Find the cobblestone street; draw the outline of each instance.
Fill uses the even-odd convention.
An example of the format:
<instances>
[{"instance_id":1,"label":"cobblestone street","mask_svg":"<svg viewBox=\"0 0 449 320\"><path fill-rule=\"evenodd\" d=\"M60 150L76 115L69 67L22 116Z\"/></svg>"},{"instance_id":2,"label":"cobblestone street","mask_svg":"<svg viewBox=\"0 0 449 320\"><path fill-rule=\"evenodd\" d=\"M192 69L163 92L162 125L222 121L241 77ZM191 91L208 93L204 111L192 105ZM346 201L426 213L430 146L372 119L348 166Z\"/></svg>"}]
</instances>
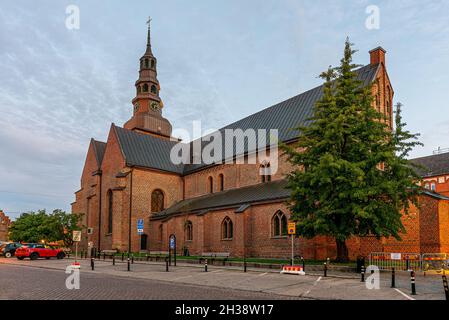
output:
<instances>
[{"instance_id":1,"label":"cobblestone street","mask_svg":"<svg viewBox=\"0 0 449 320\"><path fill-rule=\"evenodd\" d=\"M131 271L127 272L127 264L117 260L115 267L111 261L95 260L95 271L90 270L90 260L81 260L80 283L80 290L68 290L65 286L66 275L65 270L73 261L72 259L54 260L19 261L15 259L0 259L0 299L269 299L341 299L378 300L409 300L420 299L443 300L444 294L440 276L417 277L417 295L411 296L407 273L398 274L396 283L397 289L390 288L390 279L388 274L381 273L381 289L369 291L355 274L330 276L325 278L317 274L304 276L290 275L282 275L278 272L265 270L250 270L246 273L236 269L210 266L207 273L201 265L189 265L178 263L177 267L170 267L170 271L166 272L164 263L138 262L131 265Z\"/></svg>"}]
</instances>

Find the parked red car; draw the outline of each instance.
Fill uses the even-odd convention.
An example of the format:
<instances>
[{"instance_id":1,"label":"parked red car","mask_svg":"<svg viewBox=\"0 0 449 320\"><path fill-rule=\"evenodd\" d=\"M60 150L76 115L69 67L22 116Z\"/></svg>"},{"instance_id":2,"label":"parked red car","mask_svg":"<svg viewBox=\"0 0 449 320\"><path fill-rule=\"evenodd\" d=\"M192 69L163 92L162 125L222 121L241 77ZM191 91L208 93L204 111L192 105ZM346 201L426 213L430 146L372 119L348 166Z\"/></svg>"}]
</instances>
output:
<instances>
[{"instance_id":1,"label":"parked red car","mask_svg":"<svg viewBox=\"0 0 449 320\"><path fill-rule=\"evenodd\" d=\"M66 256L62 249L57 249L47 246L43 244L25 244L16 250L15 255L17 259L22 260L28 256L31 260L35 260L39 258L44 258L49 259L55 257L58 259L62 259Z\"/></svg>"}]
</instances>

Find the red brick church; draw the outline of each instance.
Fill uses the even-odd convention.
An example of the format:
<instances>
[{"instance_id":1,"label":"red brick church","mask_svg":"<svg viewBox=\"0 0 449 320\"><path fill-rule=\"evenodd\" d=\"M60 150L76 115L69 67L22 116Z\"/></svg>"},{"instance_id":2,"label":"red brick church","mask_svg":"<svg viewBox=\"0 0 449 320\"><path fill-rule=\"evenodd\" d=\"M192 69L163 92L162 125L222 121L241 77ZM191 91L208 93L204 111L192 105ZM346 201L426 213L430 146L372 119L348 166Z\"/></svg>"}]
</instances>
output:
<instances>
[{"instance_id":1,"label":"red brick church","mask_svg":"<svg viewBox=\"0 0 449 320\"><path fill-rule=\"evenodd\" d=\"M77 199L72 204L72 213L84 213L84 223L88 228L84 231L83 246L124 251L167 251L169 235L176 234L178 248L188 248L191 255L200 255L206 252L225 252L233 256L289 258L291 251L291 241L287 235L289 212L285 203L289 196L289 191L285 189L285 176L292 168L281 154L277 171L272 174L260 174L260 168L270 166L265 159L257 157L255 163L188 163L174 164L170 157L171 149L180 142L171 137L172 127L168 119L163 117L164 105L160 97L160 86L157 76L157 60L152 51L149 27L146 50L139 62L139 76L135 84L136 95L132 102L132 117L121 127L112 123L106 143L91 138L81 178L81 187L75 194ZM422 206L419 210L414 208L409 216L403 218L407 231L402 242L387 239L377 240L373 238L354 238L348 241L351 257L376 251L399 252L449 252L449 198L432 190L428 190L421 197ZM298 134L292 128L302 124L312 115L314 103L323 95L321 85L233 123L219 130L232 129L278 129L280 140L287 143L295 142ZM386 51L379 47L370 51L370 63L357 70L357 75L364 85L372 84L373 106L385 115L386 122L392 128L392 109L394 92L386 69L385 58ZM297 236L294 240L295 254L311 259L321 259L335 256L335 241L327 237L319 237L309 240ZM438 164L445 183L449 181L449 156L446 161ZM137 232L137 221L143 219L143 231ZM190 150L195 141L183 145ZM249 152L244 153L244 159L250 157Z\"/></svg>"}]
</instances>

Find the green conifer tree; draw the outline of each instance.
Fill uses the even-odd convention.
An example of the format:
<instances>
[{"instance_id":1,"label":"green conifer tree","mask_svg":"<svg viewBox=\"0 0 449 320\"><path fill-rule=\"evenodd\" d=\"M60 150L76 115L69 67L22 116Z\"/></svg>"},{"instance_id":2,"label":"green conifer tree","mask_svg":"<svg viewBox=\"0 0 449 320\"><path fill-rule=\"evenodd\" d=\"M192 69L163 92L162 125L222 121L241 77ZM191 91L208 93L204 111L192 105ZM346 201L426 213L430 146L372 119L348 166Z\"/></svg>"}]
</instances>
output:
<instances>
[{"instance_id":1,"label":"green conifer tree","mask_svg":"<svg viewBox=\"0 0 449 320\"><path fill-rule=\"evenodd\" d=\"M352 63L352 57L355 52L348 38L345 44L344 56L339 67L329 69L321 75L325 82L323 88L323 97L315 104L314 113L307 125L299 128L299 140L295 145L283 146L289 160L296 169L288 177L288 187L291 191L290 208L293 220L297 222L299 233L307 238L312 238L318 235L332 236L336 240L337 254L337 261L348 261L349 254L346 242L351 236L359 236L374 235L378 237L393 237L400 239L399 233L405 232L401 220L403 210L407 215L410 201L416 203L419 189L416 183L419 178L406 159L408 153L418 142L413 140L417 137L405 130L401 119L400 108L396 115L396 130L392 132L387 125L384 116L372 107L373 99L370 86L364 86L357 79L355 70L358 66Z\"/></svg>"}]
</instances>

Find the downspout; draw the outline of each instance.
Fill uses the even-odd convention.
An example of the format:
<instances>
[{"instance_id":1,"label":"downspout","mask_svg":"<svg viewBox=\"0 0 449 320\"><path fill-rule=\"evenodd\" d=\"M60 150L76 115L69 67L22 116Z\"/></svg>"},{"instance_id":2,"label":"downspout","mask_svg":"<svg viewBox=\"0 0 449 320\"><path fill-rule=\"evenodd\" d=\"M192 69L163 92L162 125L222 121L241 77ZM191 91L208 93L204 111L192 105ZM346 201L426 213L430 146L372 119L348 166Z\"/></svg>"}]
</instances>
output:
<instances>
[{"instance_id":1,"label":"downspout","mask_svg":"<svg viewBox=\"0 0 449 320\"><path fill-rule=\"evenodd\" d=\"M132 219L132 213L131 215L132 209L132 194L133 176L133 168L131 168L130 177L130 189L129 208L129 228L128 233L129 231L128 240L128 253L131 253L131 241Z\"/></svg>"},{"instance_id":2,"label":"downspout","mask_svg":"<svg viewBox=\"0 0 449 320\"><path fill-rule=\"evenodd\" d=\"M98 250L100 250L101 240L101 226L102 218L101 220L102 214L102 173L100 169L98 173L99 177L99 216L98 235Z\"/></svg>"}]
</instances>

